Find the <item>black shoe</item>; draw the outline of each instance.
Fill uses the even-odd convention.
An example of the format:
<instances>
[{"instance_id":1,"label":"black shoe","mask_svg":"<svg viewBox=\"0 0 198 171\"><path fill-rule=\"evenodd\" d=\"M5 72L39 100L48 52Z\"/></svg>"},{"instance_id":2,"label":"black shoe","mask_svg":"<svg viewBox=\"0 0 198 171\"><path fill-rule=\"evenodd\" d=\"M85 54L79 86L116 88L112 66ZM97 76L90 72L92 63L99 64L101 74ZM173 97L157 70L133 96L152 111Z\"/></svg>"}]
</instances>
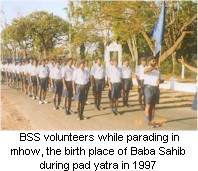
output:
<instances>
[{"instance_id":1,"label":"black shoe","mask_svg":"<svg viewBox=\"0 0 198 171\"><path fill-rule=\"evenodd\" d=\"M117 110L115 111L116 115L121 115L121 112L120 114Z\"/></svg>"},{"instance_id":2,"label":"black shoe","mask_svg":"<svg viewBox=\"0 0 198 171\"><path fill-rule=\"evenodd\" d=\"M127 102L126 107L131 107Z\"/></svg>"},{"instance_id":3,"label":"black shoe","mask_svg":"<svg viewBox=\"0 0 198 171\"><path fill-rule=\"evenodd\" d=\"M95 111L98 111L99 109L96 105L95 107Z\"/></svg>"},{"instance_id":4,"label":"black shoe","mask_svg":"<svg viewBox=\"0 0 198 171\"><path fill-rule=\"evenodd\" d=\"M100 106L99 105L98 110L102 110L104 109Z\"/></svg>"},{"instance_id":5,"label":"black shoe","mask_svg":"<svg viewBox=\"0 0 198 171\"><path fill-rule=\"evenodd\" d=\"M70 114L74 115L76 113L74 112L70 109L69 112Z\"/></svg>"}]
</instances>

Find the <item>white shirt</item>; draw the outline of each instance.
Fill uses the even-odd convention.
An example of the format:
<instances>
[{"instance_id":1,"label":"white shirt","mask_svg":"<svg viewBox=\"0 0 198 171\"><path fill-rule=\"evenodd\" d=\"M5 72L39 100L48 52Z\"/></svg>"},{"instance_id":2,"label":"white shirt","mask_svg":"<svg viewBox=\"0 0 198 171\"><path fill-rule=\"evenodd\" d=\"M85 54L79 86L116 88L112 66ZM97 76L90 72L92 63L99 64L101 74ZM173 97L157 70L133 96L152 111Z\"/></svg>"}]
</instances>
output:
<instances>
[{"instance_id":1,"label":"white shirt","mask_svg":"<svg viewBox=\"0 0 198 171\"><path fill-rule=\"evenodd\" d=\"M3 67L3 71L5 71L6 73L8 66L7 62Z\"/></svg>"},{"instance_id":2,"label":"white shirt","mask_svg":"<svg viewBox=\"0 0 198 171\"><path fill-rule=\"evenodd\" d=\"M150 73L144 74L144 84L147 85L154 86L158 86L157 80L159 79L162 80L162 78L161 73L157 70L151 70L153 71L148 72ZM144 69L151 67L149 66Z\"/></svg>"},{"instance_id":3,"label":"white shirt","mask_svg":"<svg viewBox=\"0 0 198 171\"><path fill-rule=\"evenodd\" d=\"M62 77L62 73L61 68L54 67L51 71L51 78L54 79L61 79Z\"/></svg>"},{"instance_id":4,"label":"white shirt","mask_svg":"<svg viewBox=\"0 0 198 171\"><path fill-rule=\"evenodd\" d=\"M72 81L73 71L74 71L73 67L71 67L67 65L62 69L62 78L65 78L66 81Z\"/></svg>"},{"instance_id":5,"label":"white shirt","mask_svg":"<svg viewBox=\"0 0 198 171\"><path fill-rule=\"evenodd\" d=\"M7 70L9 72L13 72L11 70L13 66L12 64L9 64Z\"/></svg>"},{"instance_id":6,"label":"white shirt","mask_svg":"<svg viewBox=\"0 0 198 171\"><path fill-rule=\"evenodd\" d=\"M32 66L33 66L30 62L27 66L27 73L30 74Z\"/></svg>"},{"instance_id":7,"label":"white shirt","mask_svg":"<svg viewBox=\"0 0 198 171\"><path fill-rule=\"evenodd\" d=\"M80 69L76 69L73 74L72 80L75 81L76 84L85 85L89 82L89 75L88 71L84 69L84 71L83 71L79 68Z\"/></svg>"},{"instance_id":8,"label":"white shirt","mask_svg":"<svg viewBox=\"0 0 198 171\"><path fill-rule=\"evenodd\" d=\"M24 74L27 75L28 73L29 64L25 64L23 70Z\"/></svg>"},{"instance_id":9,"label":"white shirt","mask_svg":"<svg viewBox=\"0 0 198 171\"><path fill-rule=\"evenodd\" d=\"M121 82L122 75L122 71L121 68L113 66L112 66L109 74L110 82L113 83L117 83Z\"/></svg>"},{"instance_id":10,"label":"white shirt","mask_svg":"<svg viewBox=\"0 0 198 171\"><path fill-rule=\"evenodd\" d=\"M41 78L45 78L49 76L49 68L46 66L40 65L38 68L38 76Z\"/></svg>"},{"instance_id":11,"label":"white shirt","mask_svg":"<svg viewBox=\"0 0 198 171\"><path fill-rule=\"evenodd\" d=\"M138 67L137 65L136 71L136 75L140 77L139 78L140 80L144 80L144 75L145 77L144 71L146 67L147 66L144 67L143 65L139 65Z\"/></svg>"},{"instance_id":12,"label":"white shirt","mask_svg":"<svg viewBox=\"0 0 198 171\"><path fill-rule=\"evenodd\" d=\"M121 69L122 69L122 77L123 79L127 79L132 78L132 69L129 65L127 68L124 64Z\"/></svg>"},{"instance_id":13,"label":"white shirt","mask_svg":"<svg viewBox=\"0 0 198 171\"><path fill-rule=\"evenodd\" d=\"M38 66L33 65L30 70L30 75L33 76L37 76L38 72Z\"/></svg>"},{"instance_id":14,"label":"white shirt","mask_svg":"<svg viewBox=\"0 0 198 171\"><path fill-rule=\"evenodd\" d=\"M21 67L22 66L18 64L17 66L16 64L15 70L16 68L16 73L19 74L20 74Z\"/></svg>"},{"instance_id":15,"label":"white shirt","mask_svg":"<svg viewBox=\"0 0 198 171\"><path fill-rule=\"evenodd\" d=\"M12 64L11 69L10 67L10 72L15 73L16 73L16 65Z\"/></svg>"},{"instance_id":16,"label":"white shirt","mask_svg":"<svg viewBox=\"0 0 198 171\"><path fill-rule=\"evenodd\" d=\"M21 67L20 72L23 73L24 73L25 67L25 65L21 65Z\"/></svg>"},{"instance_id":17,"label":"white shirt","mask_svg":"<svg viewBox=\"0 0 198 171\"><path fill-rule=\"evenodd\" d=\"M94 64L91 69L90 74L91 75L96 79L103 79L105 76L105 71L104 66L101 65L100 67L98 64Z\"/></svg>"}]
</instances>

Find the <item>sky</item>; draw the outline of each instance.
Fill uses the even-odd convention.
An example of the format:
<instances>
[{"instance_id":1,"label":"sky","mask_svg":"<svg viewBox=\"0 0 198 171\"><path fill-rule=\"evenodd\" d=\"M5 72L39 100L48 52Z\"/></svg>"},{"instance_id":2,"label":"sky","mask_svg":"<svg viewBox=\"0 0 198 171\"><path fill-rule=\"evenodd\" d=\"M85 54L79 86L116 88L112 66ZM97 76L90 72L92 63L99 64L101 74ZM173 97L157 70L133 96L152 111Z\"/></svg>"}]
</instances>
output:
<instances>
[{"instance_id":1,"label":"sky","mask_svg":"<svg viewBox=\"0 0 198 171\"><path fill-rule=\"evenodd\" d=\"M67 7L68 0L0 0L1 2L1 11L3 10L7 23L10 24L14 18L16 18L18 15L19 14L23 16L25 16L35 11L42 11L40 10L46 11L50 13L54 13L54 14L59 16L64 19L66 19L66 14L65 10L62 9L66 7Z\"/></svg>"}]
</instances>

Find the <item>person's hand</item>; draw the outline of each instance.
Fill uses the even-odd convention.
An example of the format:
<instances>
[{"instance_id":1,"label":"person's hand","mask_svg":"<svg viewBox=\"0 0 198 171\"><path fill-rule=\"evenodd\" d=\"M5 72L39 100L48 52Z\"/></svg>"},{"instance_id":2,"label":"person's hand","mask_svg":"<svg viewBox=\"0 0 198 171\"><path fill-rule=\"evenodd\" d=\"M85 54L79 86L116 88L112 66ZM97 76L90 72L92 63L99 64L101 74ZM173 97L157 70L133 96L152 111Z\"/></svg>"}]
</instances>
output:
<instances>
[{"instance_id":1,"label":"person's hand","mask_svg":"<svg viewBox=\"0 0 198 171\"><path fill-rule=\"evenodd\" d=\"M161 84L160 83L160 79L157 79L157 85Z\"/></svg>"},{"instance_id":2,"label":"person's hand","mask_svg":"<svg viewBox=\"0 0 198 171\"><path fill-rule=\"evenodd\" d=\"M177 60L182 64L184 64L184 60L182 55L181 57L182 58Z\"/></svg>"},{"instance_id":3,"label":"person's hand","mask_svg":"<svg viewBox=\"0 0 198 171\"><path fill-rule=\"evenodd\" d=\"M109 90L112 90L111 84L109 87Z\"/></svg>"},{"instance_id":4,"label":"person's hand","mask_svg":"<svg viewBox=\"0 0 198 171\"><path fill-rule=\"evenodd\" d=\"M67 90L66 86L64 86L64 90Z\"/></svg>"}]
</instances>

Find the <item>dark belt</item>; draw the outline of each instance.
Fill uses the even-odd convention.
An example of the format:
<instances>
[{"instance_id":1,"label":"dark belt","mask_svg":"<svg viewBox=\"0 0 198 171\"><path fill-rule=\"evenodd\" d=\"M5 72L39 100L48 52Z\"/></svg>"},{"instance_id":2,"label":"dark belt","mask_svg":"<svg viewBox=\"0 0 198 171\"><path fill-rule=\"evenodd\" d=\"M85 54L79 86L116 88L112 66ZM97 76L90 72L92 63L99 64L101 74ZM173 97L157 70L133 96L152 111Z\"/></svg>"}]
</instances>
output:
<instances>
[{"instance_id":1,"label":"dark belt","mask_svg":"<svg viewBox=\"0 0 198 171\"><path fill-rule=\"evenodd\" d=\"M61 79L54 79L55 82L59 82L63 80Z\"/></svg>"},{"instance_id":2,"label":"dark belt","mask_svg":"<svg viewBox=\"0 0 198 171\"><path fill-rule=\"evenodd\" d=\"M132 80L132 78L123 78L123 80Z\"/></svg>"},{"instance_id":3,"label":"dark belt","mask_svg":"<svg viewBox=\"0 0 198 171\"><path fill-rule=\"evenodd\" d=\"M38 79L43 80L47 79L47 77L45 78L40 78Z\"/></svg>"},{"instance_id":4,"label":"dark belt","mask_svg":"<svg viewBox=\"0 0 198 171\"><path fill-rule=\"evenodd\" d=\"M87 84L83 85L79 84L76 84L82 88L86 87Z\"/></svg>"}]
</instances>

